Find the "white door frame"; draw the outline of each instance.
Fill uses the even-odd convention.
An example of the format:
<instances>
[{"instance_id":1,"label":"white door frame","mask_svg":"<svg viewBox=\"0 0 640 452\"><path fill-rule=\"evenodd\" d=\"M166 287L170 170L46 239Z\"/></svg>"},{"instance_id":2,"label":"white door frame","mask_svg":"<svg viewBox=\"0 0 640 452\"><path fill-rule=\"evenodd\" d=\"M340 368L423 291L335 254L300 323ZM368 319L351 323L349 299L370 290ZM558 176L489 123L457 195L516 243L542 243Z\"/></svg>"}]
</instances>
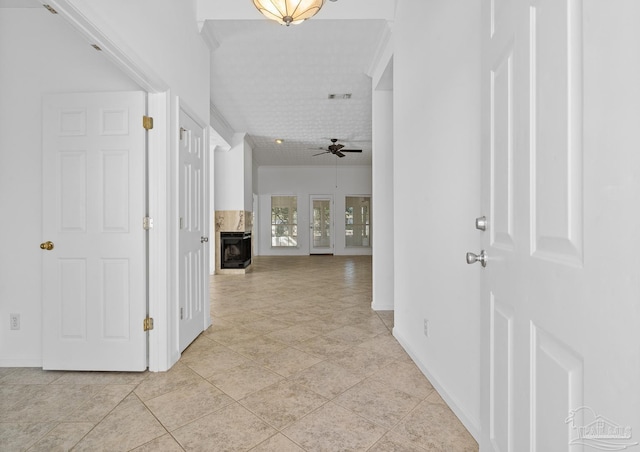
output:
<instances>
[{"instance_id":1,"label":"white door frame","mask_svg":"<svg viewBox=\"0 0 640 452\"><path fill-rule=\"evenodd\" d=\"M154 117L154 129L148 133L148 145L151 150L148 160L149 194L149 214L154 220L154 225L149 234L149 314L154 320L154 329L149 332L149 371L166 371L180 358L177 347L177 330L175 326L175 313L170 310L176 299L170 297L177 283L171 270L171 264L176 258L170 247L170 237L175 236L175 227L170 220L171 206L167 203L174 198L176 184L168 175L173 162L169 159L171 144L175 143L177 132L169 126L175 123L172 105L176 105L177 100L171 98L168 85L137 56L120 47L96 24L91 22L67 0L51 0L47 2L63 18L90 42L98 44L104 55L111 59L116 66L148 93L147 115Z\"/></svg>"}]
</instances>

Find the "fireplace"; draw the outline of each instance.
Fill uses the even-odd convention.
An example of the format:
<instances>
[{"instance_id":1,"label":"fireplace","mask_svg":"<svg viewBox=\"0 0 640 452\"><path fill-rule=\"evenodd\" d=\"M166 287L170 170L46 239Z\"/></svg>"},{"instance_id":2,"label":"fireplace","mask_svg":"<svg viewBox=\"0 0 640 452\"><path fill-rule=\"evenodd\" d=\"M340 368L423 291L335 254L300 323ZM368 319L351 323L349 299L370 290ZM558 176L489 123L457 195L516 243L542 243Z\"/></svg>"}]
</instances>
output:
<instances>
[{"instance_id":1,"label":"fireplace","mask_svg":"<svg viewBox=\"0 0 640 452\"><path fill-rule=\"evenodd\" d=\"M220 260L222 269L243 269L248 267L251 263L251 232L220 232Z\"/></svg>"}]
</instances>

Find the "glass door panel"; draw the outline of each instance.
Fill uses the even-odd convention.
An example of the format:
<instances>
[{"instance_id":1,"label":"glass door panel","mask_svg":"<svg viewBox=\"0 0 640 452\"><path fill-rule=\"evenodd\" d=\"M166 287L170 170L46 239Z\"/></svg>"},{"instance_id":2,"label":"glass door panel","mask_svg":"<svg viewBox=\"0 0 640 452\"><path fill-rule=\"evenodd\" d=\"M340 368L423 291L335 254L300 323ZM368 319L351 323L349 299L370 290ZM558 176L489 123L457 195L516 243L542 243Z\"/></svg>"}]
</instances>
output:
<instances>
[{"instance_id":1,"label":"glass door panel","mask_svg":"<svg viewBox=\"0 0 640 452\"><path fill-rule=\"evenodd\" d=\"M323 197L319 197L311 196L311 229L310 254L333 254L333 215L332 213L333 203L331 198Z\"/></svg>"}]
</instances>

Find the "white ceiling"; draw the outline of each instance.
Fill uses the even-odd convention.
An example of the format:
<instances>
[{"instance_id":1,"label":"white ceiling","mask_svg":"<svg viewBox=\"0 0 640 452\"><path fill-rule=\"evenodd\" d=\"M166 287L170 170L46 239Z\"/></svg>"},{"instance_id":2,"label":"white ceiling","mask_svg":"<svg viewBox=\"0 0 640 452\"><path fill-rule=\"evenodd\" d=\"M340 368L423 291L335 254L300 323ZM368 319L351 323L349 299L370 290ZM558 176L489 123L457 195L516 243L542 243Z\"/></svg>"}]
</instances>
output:
<instances>
[{"instance_id":1,"label":"white ceiling","mask_svg":"<svg viewBox=\"0 0 640 452\"><path fill-rule=\"evenodd\" d=\"M196 0L203 36L213 48L211 56L211 105L234 132L247 133L254 146L253 160L259 165L333 165L337 163L341 165L371 165L371 80L367 73L386 31L387 21L379 17L389 17L393 10L394 0L358 0L326 2L319 15L298 25L286 27L261 17L249 0L234 0L233 8L221 0ZM315 155L328 147L331 138L337 138L348 149L362 149L363 153L347 153L343 159L330 154ZM0 0L0 8L27 7L43 7L39 0ZM222 17L226 20L206 20L210 16ZM276 138L285 139L283 144L275 144ZM328 94L337 94L336 99L328 100ZM371 17L364 19L353 19L364 14ZM342 94L352 94L350 99L342 99Z\"/></svg>"},{"instance_id":2,"label":"white ceiling","mask_svg":"<svg viewBox=\"0 0 640 452\"><path fill-rule=\"evenodd\" d=\"M203 33L213 36L218 45L211 55L211 103L235 132L247 132L255 146L253 157L257 165L334 165L336 157L330 154L311 157L330 144L330 138L339 138L346 148L362 149L363 153L350 153L337 161L341 165L371 165L371 79L366 75L385 31L386 20L315 20L313 18L297 26L284 27L270 20L206 20ZM350 93L352 99L328 99L329 94L340 95ZM279 145L274 142L276 138L283 138L285 143Z\"/></svg>"},{"instance_id":3,"label":"white ceiling","mask_svg":"<svg viewBox=\"0 0 640 452\"><path fill-rule=\"evenodd\" d=\"M37 0L0 0L0 8L42 8L42 3Z\"/></svg>"}]
</instances>

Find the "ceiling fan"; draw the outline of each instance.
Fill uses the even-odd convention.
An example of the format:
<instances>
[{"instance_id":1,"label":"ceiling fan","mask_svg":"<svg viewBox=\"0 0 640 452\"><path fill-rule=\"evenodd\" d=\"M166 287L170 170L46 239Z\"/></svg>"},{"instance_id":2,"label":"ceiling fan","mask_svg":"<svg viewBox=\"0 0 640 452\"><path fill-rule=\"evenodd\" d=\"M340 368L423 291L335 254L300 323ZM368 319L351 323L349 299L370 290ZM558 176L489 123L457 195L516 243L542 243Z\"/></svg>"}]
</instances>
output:
<instances>
[{"instance_id":1,"label":"ceiling fan","mask_svg":"<svg viewBox=\"0 0 640 452\"><path fill-rule=\"evenodd\" d=\"M339 139L333 138L330 140L332 144L328 146L328 148L321 153L313 154L313 156L323 155L328 153L333 154L341 158L345 156L344 152L351 152L360 153L363 151L360 149L344 149L344 145L337 143ZM324 148L319 148L322 149Z\"/></svg>"}]
</instances>

